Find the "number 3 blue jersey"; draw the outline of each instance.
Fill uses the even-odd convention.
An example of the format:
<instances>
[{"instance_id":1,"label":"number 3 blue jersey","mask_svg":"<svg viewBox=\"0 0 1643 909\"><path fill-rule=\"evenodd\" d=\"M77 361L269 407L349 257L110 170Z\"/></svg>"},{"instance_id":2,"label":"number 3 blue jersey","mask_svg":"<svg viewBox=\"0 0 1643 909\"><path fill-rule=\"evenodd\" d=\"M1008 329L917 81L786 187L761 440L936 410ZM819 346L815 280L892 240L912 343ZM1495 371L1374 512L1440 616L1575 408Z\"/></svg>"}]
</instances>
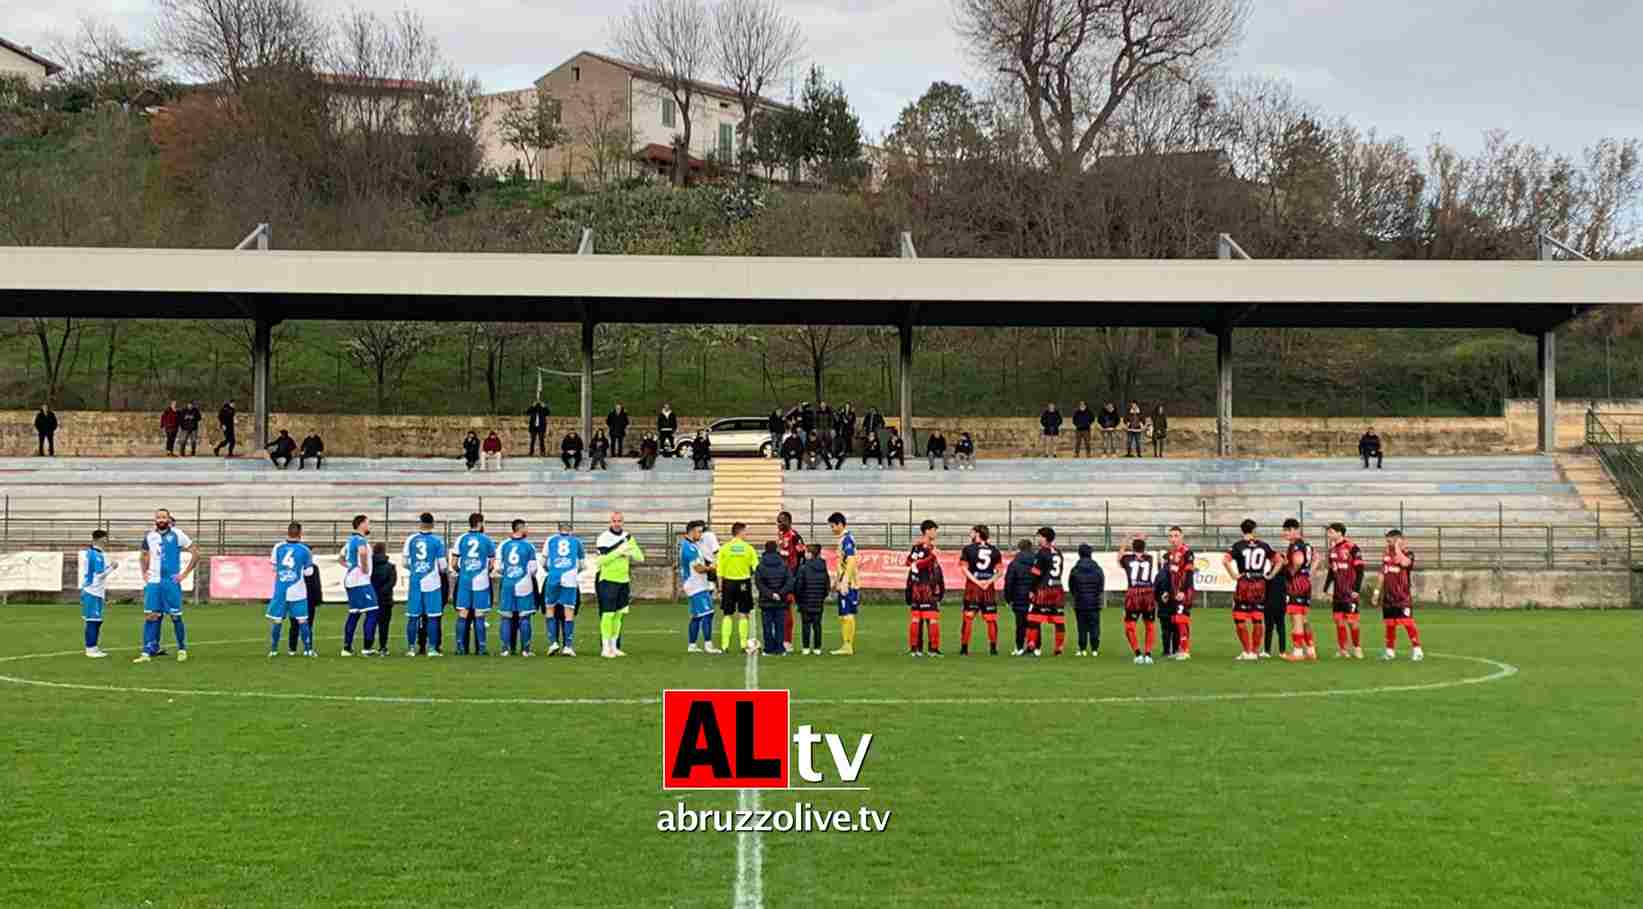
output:
<instances>
[{"instance_id":1,"label":"number 3 blue jersey","mask_svg":"<svg viewBox=\"0 0 1643 909\"><path fill-rule=\"evenodd\" d=\"M412 590L435 591L440 590L439 569L446 556L445 546L440 538L431 532L419 532L408 538L402 554Z\"/></svg>"}]
</instances>

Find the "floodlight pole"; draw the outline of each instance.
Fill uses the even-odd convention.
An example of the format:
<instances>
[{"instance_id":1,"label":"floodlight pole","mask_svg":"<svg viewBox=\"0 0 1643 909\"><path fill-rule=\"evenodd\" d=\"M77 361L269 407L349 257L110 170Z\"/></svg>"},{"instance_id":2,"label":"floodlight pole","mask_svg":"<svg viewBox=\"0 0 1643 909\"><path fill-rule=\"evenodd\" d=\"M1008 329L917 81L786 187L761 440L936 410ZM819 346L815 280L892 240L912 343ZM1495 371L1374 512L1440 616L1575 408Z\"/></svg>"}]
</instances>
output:
<instances>
[{"instance_id":1,"label":"floodlight pole","mask_svg":"<svg viewBox=\"0 0 1643 909\"><path fill-rule=\"evenodd\" d=\"M253 330L251 351L253 372L253 444L260 451L269 444L270 422L271 360L271 331L278 320L264 316L263 304L253 304L252 312ZM271 246L271 225L262 222L235 247L235 251L268 251Z\"/></svg>"},{"instance_id":2,"label":"floodlight pole","mask_svg":"<svg viewBox=\"0 0 1643 909\"><path fill-rule=\"evenodd\" d=\"M1217 359L1216 427L1217 433L1216 452L1218 457L1230 457L1232 453L1232 347L1233 321L1224 317L1215 327ZM1218 258L1224 260L1251 258L1228 233L1218 234L1217 250Z\"/></svg>"},{"instance_id":3,"label":"floodlight pole","mask_svg":"<svg viewBox=\"0 0 1643 909\"><path fill-rule=\"evenodd\" d=\"M916 448L912 426L912 390L911 373L913 357L913 322L916 317L916 304L910 304L904 309L903 318L899 327L899 368L900 386L899 421L903 444ZM900 258L914 261L918 256L910 232L905 231L900 234Z\"/></svg>"}]
</instances>

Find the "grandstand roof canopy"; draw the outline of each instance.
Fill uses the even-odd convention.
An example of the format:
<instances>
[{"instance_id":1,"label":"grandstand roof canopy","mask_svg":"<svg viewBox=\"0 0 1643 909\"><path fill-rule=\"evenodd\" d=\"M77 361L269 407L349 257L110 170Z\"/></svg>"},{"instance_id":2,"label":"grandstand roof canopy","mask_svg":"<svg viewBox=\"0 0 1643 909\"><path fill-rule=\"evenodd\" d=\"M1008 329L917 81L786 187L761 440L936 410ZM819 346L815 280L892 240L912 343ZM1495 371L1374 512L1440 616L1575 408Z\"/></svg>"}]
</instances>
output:
<instances>
[{"instance_id":1,"label":"grandstand roof canopy","mask_svg":"<svg viewBox=\"0 0 1643 909\"><path fill-rule=\"evenodd\" d=\"M0 247L0 315L162 318L362 319L582 321L584 304L597 322L974 326L1148 326L1516 328L1528 332L1546 331L1591 306L1643 303L1643 262L1294 260L1017 260L861 258L754 258L394 252L339 252Z\"/></svg>"}]
</instances>

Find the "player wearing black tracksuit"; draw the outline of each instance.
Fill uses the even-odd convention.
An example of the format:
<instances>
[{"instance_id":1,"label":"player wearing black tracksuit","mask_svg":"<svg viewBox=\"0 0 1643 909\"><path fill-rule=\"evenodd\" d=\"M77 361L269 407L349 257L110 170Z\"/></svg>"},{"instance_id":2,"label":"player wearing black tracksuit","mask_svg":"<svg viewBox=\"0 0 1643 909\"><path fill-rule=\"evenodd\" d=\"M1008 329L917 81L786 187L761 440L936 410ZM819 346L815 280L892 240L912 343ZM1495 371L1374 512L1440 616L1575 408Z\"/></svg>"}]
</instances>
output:
<instances>
[{"instance_id":1,"label":"player wearing black tracksuit","mask_svg":"<svg viewBox=\"0 0 1643 909\"><path fill-rule=\"evenodd\" d=\"M1033 572L1035 557L1031 542L1022 539L1018 544L1018 551L1006 571L1004 583L1004 596L1014 614L1015 622L1015 644L1014 655L1020 656L1025 650L1028 619L1034 585L1034 576Z\"/></svg>"}]
</instances>

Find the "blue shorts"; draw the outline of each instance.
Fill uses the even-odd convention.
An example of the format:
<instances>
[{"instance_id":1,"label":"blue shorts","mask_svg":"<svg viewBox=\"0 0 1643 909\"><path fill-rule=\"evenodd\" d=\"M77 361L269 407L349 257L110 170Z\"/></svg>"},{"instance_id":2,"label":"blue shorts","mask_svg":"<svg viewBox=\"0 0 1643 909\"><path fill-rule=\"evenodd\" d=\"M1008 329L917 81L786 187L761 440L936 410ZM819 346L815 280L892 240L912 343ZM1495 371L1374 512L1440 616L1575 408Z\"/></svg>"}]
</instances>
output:
<instances>
[{"instance_id":1,"label":"blue shorts","mask_svg":"<svg viewBox=\"0 0 1643 909\"><path fill-rule=\"evenodd\" d=\"M82 606L82 616L85 622L101 622L103 618L105 599L82 591L80 595L80 602Z\"/></svg>"},{"instance_id":2,"label":"blue shorts","mask_svg":"<svg viewBox=\"0 0 1643 909\"><path fill-rule=\"evenodd\" d=\"M144 607L146 613L160 613L172 615L180 615L182 611L182 592L180 584L174 581L148 582L144 587Z\"/></svg>"},{"instance_id":3,"label":"blue shorts","mask_svg":"<svg viewBox=\"0 0 1643 909\"><path fill-rule=\"evenodd\" d=\"M348 598L349 613L355 613L373 611L379 609L373 587L367 585L345 588Z\"/></svg>"},{"instance_id":4,"label":"blue shorts","mask_svg":"<svg viewBox=\"0 0 1643 909\"><path fill-rule=\"evenodd\" d=\"M267 618L272 621L282 621L287 618L294 619L306 619L309 614L308 600L285 601L275 600L270 602L267 613Z\"/></svg>"},{"instance_id":5,"label":"blue shorts","mask_svg":"<svg viewBox=\"0 0 1643 909\"><path fill-rule=\"evenodd\" d=\"M545 595L545 603L563 606L577 607L579 603L579 588L572 586L558 586L551 589L551 595Z\"/></svg>"},{"instance_id":6,"label":"blue shorts","mask_svg":"<svg viewBox=\"0 0 1643 909\"><path fill-rule=\"evenodd\" d=\"M502 592L500 600L499 611L505 615L526 614L535 613L535 604L534 593L517 594L509 584Z\"/></svg>"},{"instance_id":7,"label":"blue shorts","mask_svg":"<svg viewBox=\"0 0 1643 909\"><path fill-rule=\"evenodd\" d=\"M713 607L711 591L703 591L691 595L688 602L691 618L698 618L705 615L712 615Z\"/></svg>"},{"instance_id":8,"label":"blue shorts","mask_svg":"<svg viewBox=\"0 0 1643 909\"><path fill-rule=\"evenodd\" d=\"M442 592L437 589L428 592L414 588L408 592L406 599L405 614L408 618L427 616L432 617L442 616L443 606Z\"/></svg>"},{"instance_id":9,"label":"blue shorts","mask_svg":"<svg viewBox=\"0 0 1643 909\"><path fill-rule=\"evenodd\" d=\"M855 615L859 612L860 594L859 590L853 590L838 595L838 615L842 617Z\"/></svg>"},{"instance_id":10,"label":"blue shorts","mask_svg":"<svg viewBox=\"0 0 1643 909\"><path fill-rule=\"evenodd\" d=\"M471 579L465 582L459 582L456 594L456 609L471 609L477 612L487 612L491 607L491 591L489 586L482 589L472 589Z\"/></svg>"}]
</instances>

